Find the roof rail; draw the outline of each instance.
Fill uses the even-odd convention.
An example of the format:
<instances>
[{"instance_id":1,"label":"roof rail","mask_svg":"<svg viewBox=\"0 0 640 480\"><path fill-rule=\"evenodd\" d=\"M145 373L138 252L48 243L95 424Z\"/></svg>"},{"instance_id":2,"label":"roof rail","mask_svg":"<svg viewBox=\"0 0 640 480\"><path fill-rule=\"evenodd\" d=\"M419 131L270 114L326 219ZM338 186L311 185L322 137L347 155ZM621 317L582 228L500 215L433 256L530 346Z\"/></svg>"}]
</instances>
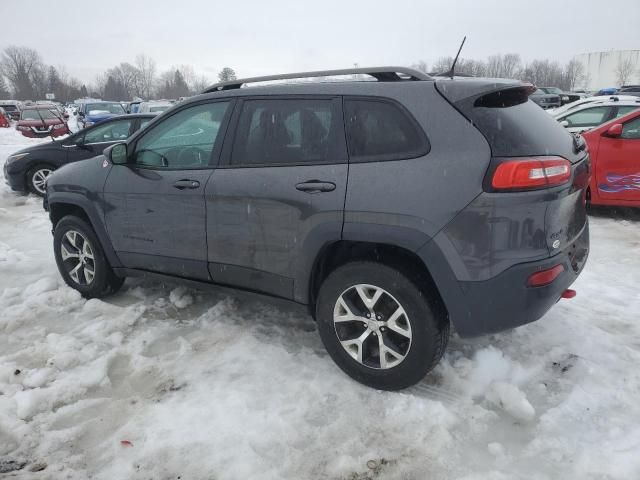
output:
<instances>
[{"instance_id":1,"label":"roof rail","mask_svg":"<svg viewBox=\"0 0 640 480\"><path fill-rule=\"evenodd\" d=\"M237 89L246 84L252 83L292 79L361 74L368 75L380 81L394 81L407 80L416 81L433 80L430 76L417 70L405 67L391 67L357 68L320 71L301 72L248 78L226 81L215 84L205 89L202 93L209 93L222 90L226 90Z\"/></svg>"}]
</instances>

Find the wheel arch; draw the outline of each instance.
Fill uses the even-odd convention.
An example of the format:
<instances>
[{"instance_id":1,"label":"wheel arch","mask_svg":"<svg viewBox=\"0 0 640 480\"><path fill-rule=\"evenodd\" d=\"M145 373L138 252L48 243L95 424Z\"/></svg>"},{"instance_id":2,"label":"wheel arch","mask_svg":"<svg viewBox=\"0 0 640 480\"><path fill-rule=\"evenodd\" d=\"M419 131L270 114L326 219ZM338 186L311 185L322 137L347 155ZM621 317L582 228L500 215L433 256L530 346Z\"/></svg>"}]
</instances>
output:
<instances>
[{"instance_id":1,"label":"wheel arch","mask_svg":"<svg viewBox=\"0 0 640 480\"><path fill-rule=\"evenodd\" d=\"M121 267L121 263L113 248L100 214L95 208L91 202L78 194L70 193L56 193L47 197L47 203L50 219L52 223L52 231L54 230L58 222L67 215L74 215L86 221L93 229L100 242L100 244L111 267Z\"/></svg>"},{"instance_id":2,"label":"wheel arch","mask_svg":"<svg viewBox=\"0 0 640 480\"><path fill-rule=\"evenodd\" d=\"M321 249L314 261L309 280L308 302L313 312L320 287L325 278L334 270L340 266L351 261L371 261L378 262L401 271L407 275L425 294L436 308L443 318L449 318L449 312L437 284L428 267L416 253L404 247L386 243L340 240L327 245Z\"/></svg>"}]
</instances>

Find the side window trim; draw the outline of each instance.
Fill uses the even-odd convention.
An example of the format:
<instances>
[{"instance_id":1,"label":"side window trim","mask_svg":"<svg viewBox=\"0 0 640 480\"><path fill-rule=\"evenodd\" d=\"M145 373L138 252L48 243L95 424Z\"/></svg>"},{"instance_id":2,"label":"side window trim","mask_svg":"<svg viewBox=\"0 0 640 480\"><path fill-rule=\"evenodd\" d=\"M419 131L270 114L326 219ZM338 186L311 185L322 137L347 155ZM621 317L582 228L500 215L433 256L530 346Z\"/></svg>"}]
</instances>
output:
<instances>
[{"instance_id":1,"label":"side window trim","mask_svg":"<svg viewBox=\"0 0 640 480\"><path fill-rule=\"evenodd\" d=\"M152 128L146 130L139 135L136 135L127 142L127 149L129 153L127 164L137 169L169 171L184 170L193 170L214 169L218 167L224 138L220 136L226 134L231 114L235 109L236 99L232 97L223 97L225 98L205 99L200 101L187 104L181 108L177 109L161 121L154 124ZM223 119L207 165L205 166L188 167L184 166L168 167L161 167L149 165L141 165L131 161L133 152L135 152L138 142L147 134L175 115L186 109L212 103L229 103ZM136 133L141 132L139 129Z\"/></svg>"},{"instance_id":2,"label":"side window trim","mask_svg":"<svg viewBox=\"0 0 640 480\"><path fill-rule=\"evenodd\" d=\"M346 134L344 128L344 114L342 104L342 96L333 94L321 95L323 94L293 94L289 95L256 95L244 96L238 99L231 119L228 125L228 135L226 135L222 153L220 157L219 168L235 169L244 168L271 168L301 166L322 165L341 164L348 163L348 158L346 140ZM336 125L339 130L336 134L337 141L340 142L338 156L342 156L344 160L328 162L275 163L271 164L254 164L236 165L232 164L233 145L235 144L240 118L243 108L245 102L253 100L331 100L336 116Z\"/></svg>"},{"instance_id":3,"label":"side window trim","mask_svg":"<svg viewBox=\"0 0 640 480\"><path fill-rule=\"evenodd\" d=\"M428 155L431 150L431 143L427 134L411 112L400 102L393 98L382 96L360 95L346 95L342 97L342 103L343 129L349 157L349 163L372 163L384 161L398 161L419 158ZM414 153L409 155L399 154L392 154L384 158L354 157L349 150L349 130L347 124L347 109L345 103L350 100L358 101L370 101L390 104L398 108L402 114L406 117L418 132L422 138L422 148Z\"/></svg>"}]
</instances>

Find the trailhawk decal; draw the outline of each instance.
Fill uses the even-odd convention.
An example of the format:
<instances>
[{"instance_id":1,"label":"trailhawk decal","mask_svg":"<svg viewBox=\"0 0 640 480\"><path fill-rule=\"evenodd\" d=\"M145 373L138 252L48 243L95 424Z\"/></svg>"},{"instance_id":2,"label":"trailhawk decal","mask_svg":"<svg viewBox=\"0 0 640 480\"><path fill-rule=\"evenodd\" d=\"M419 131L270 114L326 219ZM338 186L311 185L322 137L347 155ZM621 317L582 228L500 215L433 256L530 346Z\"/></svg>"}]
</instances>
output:
<instances>
[{"instance_id":1,"label":"trailhawk decal","mask_svg":"<svg viewBox=\"0 0 640 480\"><path fill-rule=\"evenodd\" d=\"M614 193L629 190L640 190L640 173L638 173L627 175L610 174L606 174L606 183L598 184L598 190L609 193Z\"/></svg>"}]
</instances>

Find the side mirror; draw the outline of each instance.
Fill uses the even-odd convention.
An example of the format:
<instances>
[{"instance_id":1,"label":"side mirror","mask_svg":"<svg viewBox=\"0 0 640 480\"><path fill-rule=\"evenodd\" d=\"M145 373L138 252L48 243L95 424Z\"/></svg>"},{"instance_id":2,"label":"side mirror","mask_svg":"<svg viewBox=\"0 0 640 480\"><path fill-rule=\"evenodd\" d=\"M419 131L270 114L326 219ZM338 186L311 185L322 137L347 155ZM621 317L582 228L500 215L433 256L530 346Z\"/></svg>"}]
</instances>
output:
<instances>
[{"instance_id":1,"label":"side mirror","mask_svg":"<svg viewBox=\"0 0 640 480\"><path fill-rule=\"evenodd\" d=\"M566 128L567 127L569 126L569 122L566 120L564 120L560 122L560 125Z\"/></svg>"},{"instance_id":2,"label":"side mirror","mask_svg":"<svg viewBox=\"0 0 640 480\"><path fill-rule=\"evenodd\" d=\"M127 143L118 143L106 149L104 153L113 165L119 165L126 164L128 155L127 152Z\"/></svg>"},{"instance_id":3,"label":"side mirror","mask_svg":"<svg viewBox=\"0 0 640 480\"><path fill-rule=\"evenodd\" d=\"M611 125L607 131L604 134L608 137L614 138L618 138L622 135L623 131L623 124L619 123L618 123Z\"/></svg>"}]
</instances>

